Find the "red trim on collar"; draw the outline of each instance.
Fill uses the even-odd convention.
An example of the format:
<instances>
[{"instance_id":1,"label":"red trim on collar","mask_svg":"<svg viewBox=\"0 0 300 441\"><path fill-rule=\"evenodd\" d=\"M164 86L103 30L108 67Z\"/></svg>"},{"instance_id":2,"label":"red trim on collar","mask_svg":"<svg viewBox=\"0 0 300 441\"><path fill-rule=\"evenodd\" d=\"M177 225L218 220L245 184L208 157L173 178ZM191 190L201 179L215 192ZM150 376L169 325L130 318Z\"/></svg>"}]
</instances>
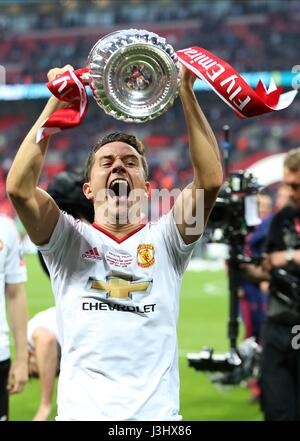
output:
<instances>
[{"instance_id":1,"label":"red trim on collar","mask_svg":"<svg viewBox=\"0 0 300 441\"><path fill-rule=\"evenodd\" d=\"M116 236L107 230L100 226L94 222L94 223L90 224L93 225L91 226L103 233L109 237L113 240L120 244L121 243L139 231L146 226L146 224L142 224L134 230L129 233L123 237L121 238L116 237Z\"/></svg>"}]
</instances>

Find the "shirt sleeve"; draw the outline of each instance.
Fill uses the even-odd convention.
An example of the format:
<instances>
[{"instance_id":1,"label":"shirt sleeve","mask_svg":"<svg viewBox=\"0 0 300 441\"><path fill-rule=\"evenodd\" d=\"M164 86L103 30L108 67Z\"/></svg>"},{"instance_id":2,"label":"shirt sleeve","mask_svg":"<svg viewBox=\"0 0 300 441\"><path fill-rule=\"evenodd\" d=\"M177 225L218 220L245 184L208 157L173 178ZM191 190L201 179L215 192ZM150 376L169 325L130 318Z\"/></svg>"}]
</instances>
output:
<instances>
[{"instance_id":1,"label":"shirt sleeve","mask_svg":"<svg viewBox=\"0 0 300 441\"><path fill-rule=\"evenodd\" d=\"M10 226L9 224L9 236L7 244L7 252L5 270L5 283L12 284L22 283L26 282L27 278L27 274L25 264L22 257L22 253L19 235L12 221Z\"/></svg>"},{"instance_id":2,"label":"shirt sleeve","mask_svg":"<svg viewBox=\"0 0 300 441\"><path fill-rule=\"evenodd\" d=\"M192 243L188 244L185 243L181 235L175 222L173 214L173 209L167 215L163 216L160 220L163 226L163 235L166 246L173 264L180 277L182 276L187 267L192 255L193 251L195 247L201 239L202 235L197 240Z\"/></svg>"},{"instance_id":3,"label":"shirt sleeve","mask_svg":"<svg viewBox=\"0 0 300 441\"><path fill-rule=\"evenodd\" d=\"M37 246L38 250L40 250L44 258L45 262L50 274L53 274L57 270L58 270L65 259L71 244L77 234L78 228L78 223L73 217L62 211L60 211L60 216L49 241L47 244Z\"/></svg>"}]
</instances>

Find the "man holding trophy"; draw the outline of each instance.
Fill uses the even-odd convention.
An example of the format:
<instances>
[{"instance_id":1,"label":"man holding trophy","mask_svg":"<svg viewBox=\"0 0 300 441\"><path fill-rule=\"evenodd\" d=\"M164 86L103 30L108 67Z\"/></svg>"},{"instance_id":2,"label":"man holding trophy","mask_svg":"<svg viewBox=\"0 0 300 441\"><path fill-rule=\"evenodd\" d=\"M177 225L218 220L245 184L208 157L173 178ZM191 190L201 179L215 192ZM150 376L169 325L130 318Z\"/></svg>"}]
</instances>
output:
<instances>
[{"instance_id":1,"label":"man holding trophy","mask_svg":"<svg viewBox=\"0 0 300 441\"><path fill-rule=\"evenodd\" d=\"M83 193L94 205L95 217L93 225L86 224L61 211L49 194L38 187L38 180L44 164L48 143L45 137L39 138L41 126L56 112L58 116L79 102L75 99L69 108L55 97L50 98L41 114L21 145L10 170L7 181L7 191L31 239L41 250L50 274L56 303L58 327L62 352L58 393L58 420L180 420L177 330L179 295L182 277L195 245L202 234L222 182L222 168L216 139L198 103L193 91L194 75L178 64L175 53L165 40L145 31L130 30L109 37L91 52L89 63L90 82L95 98L104 110L115 117L127 121L146 121L160 115L173 102L178 90L182 102L189 138L189 152L194 170L194 179L180 194L170 212L155 223L146 223L142 217L142 205L146 202L150 192L144 148L142 144L135 136L122 133L114 133L103 138L94 148L88 158ZM67 65L63 68L53 68L48 73L48 80L54 82L58 76L73 75L73 68Z\"/></svg>"}]
</instances>

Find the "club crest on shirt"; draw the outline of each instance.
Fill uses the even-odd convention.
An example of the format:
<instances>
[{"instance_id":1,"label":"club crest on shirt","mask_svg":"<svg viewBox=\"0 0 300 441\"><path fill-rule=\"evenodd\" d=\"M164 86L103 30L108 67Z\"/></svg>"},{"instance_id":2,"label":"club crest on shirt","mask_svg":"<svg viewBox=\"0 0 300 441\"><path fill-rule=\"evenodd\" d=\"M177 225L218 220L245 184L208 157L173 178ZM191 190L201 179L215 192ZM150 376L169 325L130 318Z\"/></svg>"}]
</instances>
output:
<instances>
[{"instance_id":1,"label":"club crest on shirt","mask_svg":"<svg viewBox=\"0 0 300 441\"><path fill-rule=\"evenodd\" d=\"M147 268L153 265L155 261L154 254L155 254L154 247L152 244L140 244L137 249L137 265L143 268Z\"/></svg>"},{"instance_id":2,"label":"club crest on shirt","mask_svg":"<svg viewBox=\"0 0 300 441\"><path fill-rule=\"evenodd\" d=\"M0 238L0 251L2 251L4 247L4 244L2 240Z\"/></svg>"}]
</instances>

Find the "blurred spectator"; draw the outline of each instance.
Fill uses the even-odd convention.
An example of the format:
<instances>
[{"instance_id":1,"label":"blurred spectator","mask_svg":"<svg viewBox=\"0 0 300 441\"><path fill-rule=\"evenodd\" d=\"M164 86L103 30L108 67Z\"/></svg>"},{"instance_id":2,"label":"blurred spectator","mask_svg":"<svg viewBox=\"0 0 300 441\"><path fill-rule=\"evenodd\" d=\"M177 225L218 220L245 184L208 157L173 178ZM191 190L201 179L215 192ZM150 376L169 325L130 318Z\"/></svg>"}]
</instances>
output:
<instances>
[{"instance_id":1,"label":"blurred spectator","mask_svg":"<svg viewBox=\"0 0 300 441\"><path fill-rule=\"evenodd\" d=\"M276 211L278 211L285 207L289 202L291 193L290 188L291 187L289 187L283 183L282 183L278 186L276 194L275 207Z\"/></svg>"},{"instance_id":2,"label":"blurred spectator","mask_svg":"<svg viewBox=\"0 0 300 441\"><path fill-rule=\"evenodd\" d=\"M58 341L58 333L57 328L55 307L51 307L36 314L28 323L27 337L28 341L29 359L29 372L30 376L39 377L41 391L39 407L32 421L46 421L50 415L52 406L52 397L54 388L55 376L59 373L60 347Z\"/></svg>"}]
</instances>

